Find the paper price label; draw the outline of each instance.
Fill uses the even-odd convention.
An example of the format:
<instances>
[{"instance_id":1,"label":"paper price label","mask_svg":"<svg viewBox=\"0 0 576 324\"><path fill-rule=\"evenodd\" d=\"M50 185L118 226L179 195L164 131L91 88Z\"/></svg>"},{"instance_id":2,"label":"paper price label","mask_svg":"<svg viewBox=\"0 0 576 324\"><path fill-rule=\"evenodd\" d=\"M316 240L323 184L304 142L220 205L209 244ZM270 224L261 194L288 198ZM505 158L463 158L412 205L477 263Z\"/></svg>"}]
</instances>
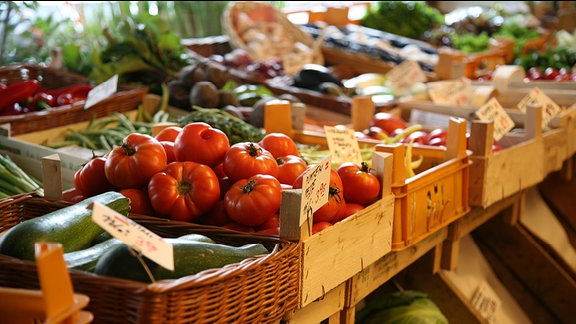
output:
<instances>
[{"instance_id":1,"label":"paper price label","mask_svg":"<svg viewBox=\"0 0 576 324\"><path fill-rule=\"evenodd\" d=\"M108 80L93 88L88 94L87 98L85 102L84 109L87 109L104 99L109 97L117 92L118 76L119 75L115 75Z\"/></svg>"},{"instance_id":2,"label":"paper price label","mask_svg":"<svg viewBox=\"0 0 576 324\"><path fill-rule=\"evenodd\" d=\"M497 141L501 139L504 135L514 128L515 125L513 121L500 104L494 97L491 100L477 110L475 113L478 118L482 120L493 121L494 123L494 140Z\"/></svg>"},{"instance_id":3,"label":"paper price label","mask_svg":"<svg viewBox=\"0 0 576 324\"><path fill-rule=\"evenodd\" d=\"M554 118L557 114L561 112L560 106L556 104L553 100L544 93L536 86L528 95L521 99L517 106L522 112L526 112L527 107L531 105L538 105L542 107L542 128L546 127L552 118Z\"/></svg>"},{"instance_id":4,"label":"paper price label","mask_svg":"<svg viewBox=\"0 0 576 324\"><path fill-rule=\"evenodd\" d=\"M434 104L442 104L458 106L462 106L467 104L470 102L474 92L474 90L467 78L462 78L456 81L450 81L442 82L437 86L428 89L428 92Z\"/></svg>"},{"instance_id":5,"label":"paper price label","mask_svg":"<svg viewBox=\"0 0 576 324\"><path fill-rule=\"evenodd\" d=\"M389 81L392 88L397 96L401 96L409 92L416 83L423 82L427 81L427 78L420 66L416 61L406 60L389 71L386 76Z\"/></svg>"},{"instance_id":6,"label":"paper price label","mask_svg":"<svg viewBox=\"0 0 576 324\"><path fill-rule=\"evenodd\" d=\"M303 178L302 189L302 198L300 214L300 225L304 223L306 219L311 218L315 211L328 202L329 196L329 189L331 166L331 156L329 155L321 161L312 169L306 172Z\"/></svg>"},{"instance_id":7,"label":"paper price label","mask_svg":"<svg viewBox=\"0 0 576 324\"><path fill-rule=\"evenodd\" d=\"M170 243L168 243L161 237L155 234L144 227L126 217L103 204L96 202L93 205L92 220L108 232L114 237L120 240L150 259L168 270L174 270L173 247Z\"/></svg>"},{"instance_id":8,"label":"paper price label","mask_svg":"<svg viewBox=\"0 0 576 324\"><path fill-rule=\"evenodd\" d=\"M359 164L362 162L362 158L358 143L353 129L329 126L324 126L324 128L330 153L332 156L332 161L336 163L349 162L353 162Z\"/></svg>"},{"instance_id":9,"label":"paper price label","mask_svg":"<svg viewBox=\"0 0 576 324\"><path fill-rule=\"evenodd\" d=\"M501 305L501 302L497 295L491 287L485 282L481 282L474 292L471 301L471 303L488 322L494 323L496 319L496 314Z\"/></svg>"}]
</instances>

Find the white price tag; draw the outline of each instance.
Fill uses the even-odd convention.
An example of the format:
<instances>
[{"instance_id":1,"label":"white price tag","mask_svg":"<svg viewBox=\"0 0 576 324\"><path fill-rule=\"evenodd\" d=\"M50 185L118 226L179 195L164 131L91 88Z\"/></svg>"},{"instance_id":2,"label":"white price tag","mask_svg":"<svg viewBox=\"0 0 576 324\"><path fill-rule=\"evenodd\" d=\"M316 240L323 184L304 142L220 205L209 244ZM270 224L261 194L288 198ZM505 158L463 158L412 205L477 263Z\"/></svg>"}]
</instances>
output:
<instances>
[{"instance_id":1,"label":"white price tag","mask_svg":"<svg viewBox=\"0 0 576 324\"><path fill-rule=\"evenodd\" d=\"M88 94L87 98L85 102L84 109L87 109L104 99L109 97L117 92L118 76L119 75L115 75L108 80L93 88Z\"/></svg>"},{"instance_id":2,"label":"white price tag","mask_svg":"<svg viewBox=\"0 0 576 324\"><path fill-rule=\"evenodd\" d=\"M96 202L93 205L92 220L108 232L114 237L120 240L150 259L168 270L174 270L173 246L162 238L149 230L103 204Z\"/></svg>"},{"instance_id":3,"label":"white price tag","mask_svg":"<svg viewBox=\"0 0 576 324\"><path fill-rule=\"evenodd\" d=\"M328 202L329 198L329 190L331 166L331 156L329 155L321 161L312 169L306 172L303 178L302 189L302 200L300 214L300 225L304 223L306 219L311 218L315 211Z\"/></svg>"},{"instance_id":4,"label":"white price tag","mask_svg":"<svg viewBox=\"0 0 576 324\"><path fill-rule=\"evenodd\" d=\"M496 314L501 305L501 302L497 295L494 291L486 282L482 282L476 289L473 294L471 301L471 303L488 322L494 323L496 319Z\"/></svg>"},{"instance_id":5,"label":"white price tag","mask_svg":"<svg viewBox=\"0 0 576 324\"><path fill-rule=\"evenodd\" d=\"M414 85L420 82L426 82L427 78L420 66L416 61L406 60L392 69L386 73L386 77L395 93L396 96L401 96L407 93L411 90Z\"/></svg>"},{"instance_id":6,"label":"white price tag","mask_svg":"<svg viewBox=\"0 0 576 324\"><path fill-rule=\"evenodd\" d=\"M438 86L432 87L428 89L429 96L432 98L433 103L447 105L462 106L470 103L474 90L467 78L462 78L455 81L447 81L439 83Z\"/></svg>"},{"instance_id":7,"label":"white price tag","mask_svg":"<svg viewBox=\"0 0 576 324\"><path fill-rule=\"evenodd\" d=\"M526 108L530 105L538 105L542 106L542 128L546 127L552 118L554 118L557 114L561 112L560 106L556 104L553 100L544 93L537 87L536 87L519 102L517 106L522 112L526 112Z\"/></svg>"},{"instance_id":8,"label":"white price tag","mask_svg":"<svg viewBox=\"0 0 576 324\"><path fill-rule=\"evenodd\" d=\"M494 140L497 141L501 139L504 135L514 128L515 125L513 121L500 104L495 98L493 98L475 112L479 119L488 121L492 120L494 123Z\"/></svg>"},{"instance_id":9,"label":"white price tag","mask_svg":"<svg viewBox=\"0 0 576 324\"><path fill-rule=\"evenodd\" d=\"M332 161L336 163L351 162L358 164L362 163L362 158L357 139L354 131L355 130L343 127L324 126L324 128L330 153L332 156Z\"/></svg>"}]
</instances>

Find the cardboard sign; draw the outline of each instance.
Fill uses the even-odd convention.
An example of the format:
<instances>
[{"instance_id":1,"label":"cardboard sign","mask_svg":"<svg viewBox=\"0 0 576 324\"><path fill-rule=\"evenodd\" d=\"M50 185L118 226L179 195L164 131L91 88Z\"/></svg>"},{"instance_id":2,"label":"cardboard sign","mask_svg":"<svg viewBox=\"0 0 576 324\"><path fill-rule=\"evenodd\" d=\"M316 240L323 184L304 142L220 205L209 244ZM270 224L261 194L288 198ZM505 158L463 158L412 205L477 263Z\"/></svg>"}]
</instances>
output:
<instances>
[{"instance_id":1,"label":"cardboard sign","mask_svg":"<svg viewBox=\"0 0 576 324\"><path fill-rule=\"evenodd\" d=\"M522 112L526 112L527 107L531 105L537 105L542 107L542 128L546 128L551 119L561 112L561 108L550 98L537 87L536 87L518 103L518 107Z\"/></svg>"},{"instance_id":2,"label":"cardboard sign","mask_svg":"<svg viewBox=\"0 0 576 324\"><path fill-rule=\"evenodd\" d=\"M495 321L496 314L501 305L501 302L494 290L485 282L481 282L474 292L473 297L472 295L471 303L488 322L494 323Z\"/></svg>"},{"instance_id":3,"label":"cardboard sign","mask_svg":"<svg viewBox=\"0 0 576 324\"><path fill-rule=\"evenodd\" d=\"M355 131L352 129L342 127L324 126L328 145L331 156L334 163L351 162L359 164L362 162L362 158L358 142L355 135Z\"/></svg>"},{"instance_id":4,"label":"cardboard sign","mask_svg":"<svg viewBox=\"0 0 576 324\"><path fill-rule=\"evenodd\" d=\"M118 79L118 75L115 75L108 80L93 88L88 94L87 98L85 102L84 109L88 109L97 103L111 96L117 92Z\"/></svg>"},{"instance_id":5,"label":"cardboard sign","mask_svg":"<svg viewBox=\"0 0 576 324\"><path fill-rule=\"evenodd\" d=\"M159 236L142 226L103 204L96 202L93 205L92 220L108 232L114 237L120 240L142 254L163 267L169 270L174 270L173 246L165 241Z\"/></svg>"},{"instance_id":6,"label":"cardboard sign","mask_svg":"<svg viewBox=\"0 0 576 324\"><path fill-rule=\"evenodd\" d=\"M434 104L461 106L469 104L474 93L474 90L467 78L460 78L459 80L453 81L447 81L438 83L438 85L428 89L428 93Z\"/></svg>"},{"instance_id":7,"label":"cardboard sign","mask_svg":"<svg viewBox=\"0 0 576 324\"><path fill-rule=\"evenodd\" d=\"M300 212L300 225L304 223L306 219L311 218L315 211L328 202L329 196L329 189L331 166L331 156L329 155L321 161L312 169L306 172L303 178L302 189L302 200Z\"/></svg>"},{"instance_id":8,"label":"cardboard sign","mask_svg":"<svg viewBox=\"0 0 576 324\"><path fill-rule=\"evenodd\" d=\"M385 74L391 87L394 91L396 96L400 96L404 95L410 91L415 84L422 82L426 82L427 78L420 66L416 61L406 60L392 69Z\"/></svg>"},{"instance_id":9,"label":"cardboard sign","mask_svg":"<svg viewBox=\"0 0 576 324\"><path fill-rule=\"evenodd\" d=\"M493 121L494 123L494 140L497 141L501 139L504 135L514 128L515 125L513 121L500 104L494 97L491 100L477 110L475 113L478 118L482 120Z\"/></svg>"}]
</instances>

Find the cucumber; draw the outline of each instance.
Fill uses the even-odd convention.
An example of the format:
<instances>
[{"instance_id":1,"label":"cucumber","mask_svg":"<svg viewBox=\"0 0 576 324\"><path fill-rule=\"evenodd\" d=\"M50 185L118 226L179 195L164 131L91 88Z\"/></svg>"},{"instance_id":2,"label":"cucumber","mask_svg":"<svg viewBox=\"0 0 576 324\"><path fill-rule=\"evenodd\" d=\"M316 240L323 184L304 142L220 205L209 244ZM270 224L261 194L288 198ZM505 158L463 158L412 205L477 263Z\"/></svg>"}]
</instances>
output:
<instances>
[{"instance_id":1,"label":"cucumber","mask_svg":"<svg viewBox=\"0 0 576 324\"><path fill-rule=\"evenodd\" d=\"M41 242L58 243L62 244L64 253L80 250L91 246L93 240L105 231L91 219L92 210L87 208L94 202L99 202L126 216L130 209L129 199L120 193L113 191L109 191L83 200L77 203L43 215L22 222L9 229L0 239L0 253L24 260L35 261L35 242Z\"/></svg>"},{"instance_id":2,"label":"cucumber","mask_svg":"<svg viewBox=\"0 0 576 324\"><path fill-rule=\"evenodd\" d=\"M208 269L220 268L226 265L239 262L247 258L270 253L262 244L248 244L238 247L222 244L208 243L176 238L166 240L173 245L174 253L174 271L168 270L143 256L141 257L155 280L176 279L186 276L195 274ZM98 275L115 277L148 283L152 282L145 269L133 250L127 244L121 244L110 249L100 257L94 269L94 273Z\"/></svg>"},{"instance_id":3,"label":"cucumber","mask_svg":"<svg viewBox=\"0 0 576 324\"><path fill-rule=\"evenodd\" d=\"M115 238L111 238L93 245L85 249L71 252L64 254L64 259L68 268L86 271L92 271L100 257L107 251L116 246L125 243ZM212 243L216 243L210 238L200 234L188 234L178 238L182 239L191 240L199 242ZM106 232L111 237L110 233Z\"/></svg>"}]
</instances>

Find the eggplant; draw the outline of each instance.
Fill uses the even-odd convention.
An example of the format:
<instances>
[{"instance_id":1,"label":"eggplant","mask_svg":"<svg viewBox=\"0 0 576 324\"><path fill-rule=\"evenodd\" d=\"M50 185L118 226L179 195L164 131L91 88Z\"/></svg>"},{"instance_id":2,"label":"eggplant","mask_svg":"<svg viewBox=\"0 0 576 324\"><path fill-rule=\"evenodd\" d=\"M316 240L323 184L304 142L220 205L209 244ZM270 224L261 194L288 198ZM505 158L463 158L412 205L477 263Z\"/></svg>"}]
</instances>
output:
<instances>
[{"instance_id":1,"label":"eggplant","mask_svg":"<svg viewBox=\"0 0 576 324\"><path fill-rule=\"evenodd\" d=\"M340 87L343 87L342 81L332 74L328 68L322 65L316 64L305 64L303 68L294 75L294 81L293 85L297 87L313 90L318 90L321 84L326 83L333 83Z\"/></svg>"}]
</instances>

